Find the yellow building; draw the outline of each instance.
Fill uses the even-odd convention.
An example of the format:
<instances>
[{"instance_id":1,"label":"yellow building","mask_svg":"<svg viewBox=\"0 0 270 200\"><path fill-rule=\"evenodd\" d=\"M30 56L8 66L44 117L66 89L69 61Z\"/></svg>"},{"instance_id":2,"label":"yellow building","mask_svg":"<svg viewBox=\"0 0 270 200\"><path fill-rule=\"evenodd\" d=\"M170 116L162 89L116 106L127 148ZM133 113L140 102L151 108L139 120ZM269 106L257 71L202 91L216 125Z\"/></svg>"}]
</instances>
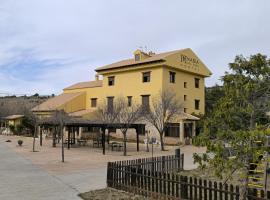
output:
<instances>
[{"instance_id":1,"label":"yellow building","mask_svg":"<svg viewBox=\"0 0 270 200\"><path fill-rule=\"evenodd\" d=\"M173 124L166 136L165 140L169 143L176 143L180 141L174 137L180 138L181 143L185 137L193 137L195 130L195 121L199 119L191 114L197 115L205 113L205 83L204 79L212 74L210 71L191 49L185 49L156 54L151 52L147 53L137 49L133 54L133 58L117 62L112 64L97 68L96 81L90 81L77 83L64 89L62 94L43 103L32 110L40 115L48 116L52 110L63 109L71 115L86 118L90 118L95 109L104 102L112 103L114 98L121 96L127 98L127 101L140 103L144 102L151 104L151 98L157 96L160 92L169 90L174 92L181 103L183 103L183 113L180 119L179 123ZM148 125L148 131L152 135L156 135L156 131Z\"/></svg>"},{"instance_id":2,"label":"yellow building","mask_svg":"<svg viewBox=\"0 0 270 200\"><path fill-rule=\"evenodd\" d=\"M25 115L9 115L11 116L4 117L3 120L3 126L5 127L14 126L15 128L20 125L22 124L22 120L24 116Z\"/></svg>"}]
</instances>

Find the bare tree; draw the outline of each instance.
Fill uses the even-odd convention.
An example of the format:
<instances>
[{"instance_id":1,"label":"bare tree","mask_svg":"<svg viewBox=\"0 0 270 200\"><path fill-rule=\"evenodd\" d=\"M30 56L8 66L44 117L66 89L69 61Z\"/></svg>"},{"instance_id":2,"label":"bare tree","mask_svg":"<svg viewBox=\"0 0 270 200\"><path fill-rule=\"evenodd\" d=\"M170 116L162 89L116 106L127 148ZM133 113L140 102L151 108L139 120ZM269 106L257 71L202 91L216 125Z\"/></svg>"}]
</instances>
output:
<instances>
[{"instance_id":1,"label":"bare tree","mask_svg":"<svg viewBox=\"0 0 270 200\"><path fill-rule=\"evenodd\" d=\"M160 137L161 146L161 150L164 151L164 135L167 124L171 122L177 118L182 111L183 113L183 107L181 102L177 99L176 94L170 91L164 91L159 93L156 97L152 99L152 108L148 109L143 109L144 111L144 119L149 123L154 126L159 133Z\"/></svg>"},{"instance_id":2,"label":"bare tree","mask_svg":"<svg viewBox=\"0 0 270 200\"><path fill-rule=\"evenodd\" d=\"M120 107L119 112L117 116L117 121L118 123L122 123L123 125L120 129L123 135L124 147L124 151L123 153L125 157L127 154L127 149L126 145L127 139L127 132L128 130L131 126L133 124L140 119L141 115L141 106L137 105L138 104L133 103L129 105L127 101L123 98L118 98L116 102L117 107Z\"/></svg>"},{"instance_id":3,"label":"bare tree","mask_svg":"<svg viewBox=\"0 0 270 200\"><path fill-rule=\"evenodd\" d=\"M120 123L118 124L123 124L122 128L120 128L120 132L121 131L123 135L124 147L124 156L126 156L127 150L126 146L127 138L126 133L127 135L127 130L130 128L131 124L135 123L140 117L141 115L141 107L135 104L129 105L128 104L127 100L123 97L117 97L113 103L113 106L106 104L105 101L99 106L97 110L96 115L97 120L101 121L105 126L106 128L106 125L113 126L113 124Z\"/></svg>"},{"instance_id":4,"label":"bare tree","mask_svg":"<svg viewBox=\"0 0 270 200\"><path fill-rule=\"evenodd\" d=\"M60 130L61 137L62 155L62 161L63 163L65 159L64 156L64 128L66 123L70 118L70 116L63 110L55 110L53 113L51 118L56 125L58 125L58 126Z\"/></svg>"},{"instance_id":5,"label":"bare tree","mask_svg":"<svg viewBox=\"0 0 270 200\"><path fill-rule=\"evenodd\" d=\"M113 104L113 106L109 106L106 102L105 99L97 109L95 113L95 119L101 122L101 123L108 124L112 124L116 122L121 109L121 107L117 104Z\"/></svg>"}]
</instances>

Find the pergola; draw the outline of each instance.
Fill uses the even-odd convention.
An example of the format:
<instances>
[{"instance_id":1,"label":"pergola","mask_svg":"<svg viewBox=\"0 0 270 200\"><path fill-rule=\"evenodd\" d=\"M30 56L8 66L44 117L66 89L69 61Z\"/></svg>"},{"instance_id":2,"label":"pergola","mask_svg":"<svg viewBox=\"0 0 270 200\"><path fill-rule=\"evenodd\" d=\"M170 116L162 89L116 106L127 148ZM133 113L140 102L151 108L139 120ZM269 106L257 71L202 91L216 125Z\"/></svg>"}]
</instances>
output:
<instances>
[{"instance_id":1,"label":"pergola","mask_svg":"<svg viewBox=\"0 0 270 200\"><path fill-rule=\"evenodd\" d=\"M90 127L100 128L102 132L102 141L103 155L105 155L105 137L106 129L112 129L110 128L119 129L126 128L131 129L135 129L136 131L136 135L137 151L139 151L139 134L144 134L145 132L145 124L135 123L131 124L119 123L106 123L97 121L93 121L80 118L67 118L69 119L65 119L62 125L67 128L68 132L68 149L70 146L70 132L71 128L87 127L92 128ZM56 127L61 125L60 123L55 120L51 118L47 118L40 121L39 124L40 127ZM42 145L42 132L40 128L40 145Z\"/></svg>"}]
</instances>

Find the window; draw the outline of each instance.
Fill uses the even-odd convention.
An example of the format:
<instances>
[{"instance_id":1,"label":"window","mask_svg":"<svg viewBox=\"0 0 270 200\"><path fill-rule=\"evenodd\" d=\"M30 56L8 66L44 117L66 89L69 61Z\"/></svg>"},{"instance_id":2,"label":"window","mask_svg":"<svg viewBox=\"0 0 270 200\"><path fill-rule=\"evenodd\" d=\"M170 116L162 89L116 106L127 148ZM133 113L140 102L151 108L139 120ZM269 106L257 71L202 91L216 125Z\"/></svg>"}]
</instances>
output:
<instances>
[{"instance_id":1,"label":"window","mask_svg":"<svg viewBox=\"0 0 270 200\"><path fill-rule=\"evenodd\" d=\"M195 99L195 109L198 110L200 109L200 100Z\"/></svg>"},{"instance_id":2,"label":"window","mask_svg":"<svg viewBox=\"0 0 270 200\"><path fill-rule=\"evenodd\" d=\"M132 96L128 96L127 99L128 97L128 107L131 107L132 105Z\"/></svg>"},{"instance_id":3,"label":"window","mask_svg":"<svg viewBox=\"0 0 270 200\"><path fill-rule=\"evenodd\" d=\"M108 128L108 132L111 133L116 133L116 128Z\"/></svg>"},{"instance_id":4,"label":"window","mask_svg":"<svg viewBox=\"0 0 270 200\"><path fill-rule=\"evenodd\" d=\"M198 78L193 79L195 80L195 88L199 88L200 79Z\"/></svg>"},{"instance_id":5,"label":"window","mask_svg":"<svg viewBox=\"0 0 270 200\"><path fill-rule=\"evenodd\" d=\"M113 103L114 97L107 97L107 106L108 112L112 113L113 111Z\"/></svg>"},{"instance_id":6,"label":"window","mask_svg":"<svg viewBox=\"0 0 270 200\"><path fill-rule=\"evenodd\" d=\"M150 82L150 72L145 72L143 73L142 74L142 82Z\"/></svg>"},{"instance_id":7,"label":"window","mask_svg":"<svg viewBox=\"0 0 270 200\"><path fill-rule=\"evenodd\" d=\"M108 84L109 86L113 86L115 83L115 77L113 76L109 77L108 78Z\"/></svg>"},{"instance_id":8,"label":"window","mask_svg":"<svg viewBox=\"0 0 270 200\"><path fill-rule=\"evenodd\" d=\"M142 106L145 111L149 111L150 107L149 106L149 99L150 95L142 95Z\"/></svg>"},{"instance_id":9,"label":"window","mask_svg":"<svg viewBox=\"0 0 270 200\"><path fill-rule=\"evenodd\" d=\"M175 83L175 72L171 72L170 70L169 75L170 83Z\"/></svg>"},{"instance_id":10,"label":"window","mask_svg":"<svg viewBox=\"0 0 270 200\"><path fill-rule=\"evenodd\" d=\"M188 100L187 99L187 95L184 95L184 101Z\"/></svg>"},{"instance_id":11,"label":"window","mask_svg":"<svg viewBox=\"0 0 270 200\"><path fill-rule=\"evenodd\" d=\"M101 128L95 127L83 127L82 130L82 132L94 132L99 133L100 129Z\"/></svg>"},{"instance_id":12,"label":"window","mask_svg":"<svg viewBox=\"0 0 270 200\"><path fill-rule=\"evenodd\" d=\"M187 88L187 82L184 82L184 88Z\"/></svg>"},{"instance_id":13,"label":"window","mask_svg":"<svg viewBox=\"0 0 270 200\"><path fill-rule=\"evenodd\" d=\"M180 134L180 128L179 123L167 123L166 125L165 132L165 136L170 137L178 137L180 136L179 132Z\"/></svg>"},{"instance_id":14,"label":"window","mask_svg":"<svg viewBox=\"0 0 270 200\"><path fill-rule=\"evenodd\" d=\"M187 113L187 108L184 108L184 113Z\"/></svg>"},{"instance_id":15,"label":"window","mask_svg":"<svg viewBox=\"0 0 270 200\"><path fill-rule=\"evenodd\" d=\"M135 54L135 61L140 61L140 54Z\"/></svg>"},{"instance_id":16,"label":"window","mask_svg":"<svg viewBox=\"0 0 270 200\"><path fill-rule=\"evenodd\" d=\"M91 98L91 107L96 107L97 105L97 98Z\"/></svg>"}]
</instances>

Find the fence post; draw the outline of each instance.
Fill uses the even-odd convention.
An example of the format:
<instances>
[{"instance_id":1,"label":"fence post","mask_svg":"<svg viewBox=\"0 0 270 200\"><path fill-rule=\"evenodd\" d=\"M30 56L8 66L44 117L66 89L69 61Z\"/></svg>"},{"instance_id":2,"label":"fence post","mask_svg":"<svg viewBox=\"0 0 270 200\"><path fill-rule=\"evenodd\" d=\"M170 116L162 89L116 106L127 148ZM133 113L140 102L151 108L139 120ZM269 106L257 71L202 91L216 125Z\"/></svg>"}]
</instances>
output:
<instances>
[{"instance_id":1,"label":"fence post","mask_svg":"<svg viewBox=\"0 0 270 200\"><path fill-rule=\"evenodd\" d=\"M189 187L190 195L190 199L193 199L193 179L191 176L189 179L189 185L190 183Z\"/></svg>"},{"instance_id":2,"label":"fence post","mask_svg":"<svg viewBox=\"0 0 270 200\"><path fill-rule=\"evenodd\" d=\"M203 190L204 195L204 199L208 199L207 194L207 181L205 180L204 179L203 184L204 192Z\"/></svg>"},{"instance_id":3,"label":"fence post","mask_svg":"<svg viewBox=\"0 0 270 200\"><path fill-rule=\"evenodd\" d=\"M236 186L236 200L239 200L240 198L240 191L239 186Z\"/></svg>"},{"instance_id":4,"label":"fence post","mask_svg":"<svg viewBox=\"0 0 270 200\"><path fill-rule=\"evenodd\" d=\"M221 183L219 183L219 199L222 200L223 198L223 184Z\"/></svg>"},{"instance_id":5,"label":"fence post","mask_svg":"<svg viewBox=\"0 0 270 200\"><path fill-rule=\"evenodd\" d=\"M228 184L225 184L225 200L228 200Z\"/></svg>"},{"instance_id":6,"label":"fence post","mask_svg":"<svg viewBox=\"0 0 270 200\"><path fill-rule=\"evenodd\" d=\"M188 180L186 176L185 177L183 176L180 177L181 185L181 198L185 199L189 199L188 196L188 188L187 183L188 185L187 180Z\"/></svg>"},{"instance_id":7,"label":"fence post","mask_svg":"<svg viewBox=\"0 0 270 200\"><path fill-rule=\"evenodd\" d=\"M176 197L179 197L179 174L177 174L176 177Z\"/></svg>"},{"instance_id":8,"label":"fence post","mask_svg":"<svg viewBox=\"0 0 270 200\"><path fill-rule=\"evenodd\" d=\"M202 181L203 180L199 179L199 199L202 199Z\"/></svg>"},{"instance_id":9,"label":"fence post","mask_svg":"<svg viewBox=\"0 0 270 200\"><path fill-rule=\"evenodd\" d=\"M234 194L233 196L234 188L232 184L230 186L230 200L234 199Z\"/></svg>"},{"instance_id":10,"label":"fence post","mask_svg":"<svg viewBox=\"0 0 270 200\"><path fill-rule=\"evenodd\" d=\"M162 170L164 173L165 169L165 156L162 156Z\"/></svg>"},{"instance_id":11,"label":"fence post","mask_svg":"<svg viewBox=\"0 0 270 200\"><path fill-rule=\"evenodd\" d=\"M213 192L212 187L213 189L212 185L212 181L210 181L208 182L209 186L209 200L212 200L212 190Z\"/></svg>"}]
</instances>

